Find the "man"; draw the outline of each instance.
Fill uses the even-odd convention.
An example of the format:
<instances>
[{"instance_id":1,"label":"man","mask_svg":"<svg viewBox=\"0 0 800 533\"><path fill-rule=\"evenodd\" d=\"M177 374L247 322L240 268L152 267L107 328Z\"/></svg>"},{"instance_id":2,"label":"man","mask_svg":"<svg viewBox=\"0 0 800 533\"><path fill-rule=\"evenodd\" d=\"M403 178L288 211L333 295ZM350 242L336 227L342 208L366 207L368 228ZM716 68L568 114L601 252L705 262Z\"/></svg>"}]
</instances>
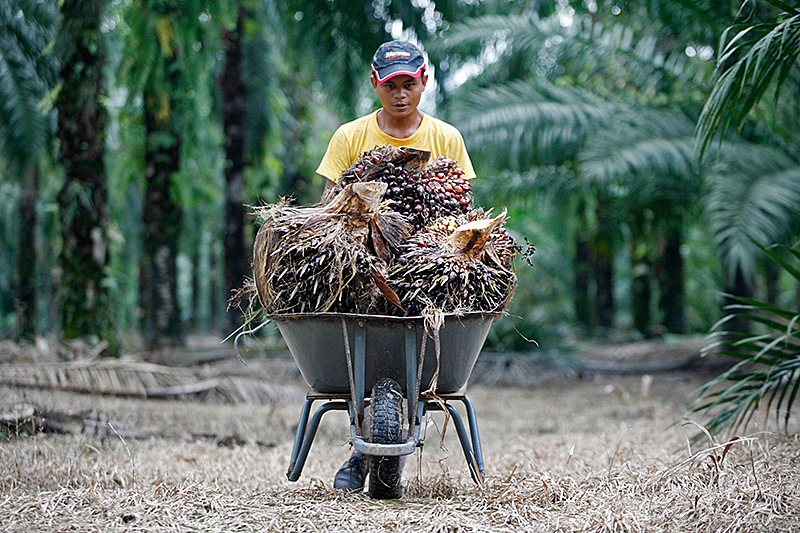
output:
<instances>
[{"instance_id":1,"label":"man","mask_svg":"<svg viewBox=\"0 0 800 533\"><path fill-rule=\"evenodd\" d=\"M441 155L454 160L464 170L466 179L474 178L475 174L461 135L456 128L419 110L418 106L428 78L422 53L416 46L408 42L392 41L380 45L373 58L370 79L381 104L381 109L341 126L334 134L317 172L328 179L325 189L332 187L340 178L341 173L353 164L363 152L388 144L394 147L411 147L431 151L431 160Z\"/></svg>"},{"instance_id":2,"label":"man","mask_svg":"<svg viewBox=\"0 0 800 533\"><path fill-rule=\"evenodd\" d=\"M341 126L334 134L317 172L327 178L325 192L339 180L342 172L351 166L363 152L388 144L394 147L410 147L431 151L431 160L440 155L456 161L467 179L475 178L475 174L461 135L456 128L419 110L418 106L428 78L422 52L413 44L400 41L391 41L381 45L373 56L370 79L381 105L381 109ZM363 489L367 471L367 457L354 451L350 458L338 471L334 480L334 488L355 491Z\"/></svg>"}]
</instances>

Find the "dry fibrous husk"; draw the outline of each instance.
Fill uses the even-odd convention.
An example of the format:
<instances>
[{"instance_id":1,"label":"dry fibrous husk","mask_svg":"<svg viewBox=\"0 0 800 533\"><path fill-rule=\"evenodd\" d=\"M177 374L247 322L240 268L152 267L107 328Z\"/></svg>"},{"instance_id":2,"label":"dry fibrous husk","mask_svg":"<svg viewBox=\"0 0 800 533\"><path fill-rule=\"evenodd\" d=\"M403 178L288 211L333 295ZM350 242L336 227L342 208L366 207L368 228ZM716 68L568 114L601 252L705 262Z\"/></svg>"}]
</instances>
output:
<instances>
[{"instance_id":1,"label":"dry fibrous husk","mask_svg":"<svg viewBox=\"0 0 800 533\"><path fill-rule=\"evenodd\" d=\"M406 309L413 314L428 314L434 311L453 313L474 311L499 312L505 308L513 295L517 280L513 267L513 258L520 250L503 226L507 218L505 212L494 218L480 210L475 210L466 215L444 217L434 222L426 230L411 237L403 247L399 257L389 270L389 281Z\"/></svg>"},{"instance_id":2,"label":"dry fibrous husk","mask_svg":"<svg viewBox=\"0 0 800 533\"><path fill-rule=\"evenodd\" d=\"M295 207L285 200L275 205L255 209L264 222L255 239L253 262L253 285L263 308L268 314L308 312L367 312L383 294L374 279L383 279L387 268L386 260L406 237L409 230L403 220L383 207L381 201L387 185L375 182L363 182L344 187L328 204L309 207Z\"/></svg>"}]
</instances>

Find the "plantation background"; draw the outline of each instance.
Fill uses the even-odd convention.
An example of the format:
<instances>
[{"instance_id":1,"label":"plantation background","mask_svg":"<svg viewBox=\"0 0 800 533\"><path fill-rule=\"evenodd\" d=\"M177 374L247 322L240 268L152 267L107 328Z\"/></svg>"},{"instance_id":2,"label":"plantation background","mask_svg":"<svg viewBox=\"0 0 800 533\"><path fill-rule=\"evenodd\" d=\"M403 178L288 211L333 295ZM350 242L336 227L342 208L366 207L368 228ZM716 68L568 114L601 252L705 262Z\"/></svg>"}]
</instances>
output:
<instances>
[{"instance_id":1,"label":"plantation background","mask_svg":"<svg viewBox=\"0 0 800 533\"><path fill-rule=\"evenodd\" d=\"M790 415L799 390L800 141L799 93L800 9L796 1L399 0L233 0L12 0L0 3L0 463L0 524L12 531L48 531L65 528L115 530L460 531L795 531L798 524L797 423ZM487 483L472 484L453 432L431 420L424 454L414 454L405 472L402 501L381 502L331 489L332 474L349 453L345 416L324 421L300 483L291 485L284 477L305 386L274 327L246 340L245 367L236 358L229 336L242 325L242 311L225 309L227 300L248 275L256 225L250 207L292 196L302 205L318 202L324 181L314 171L336 126L377 108L368 78L370 58L381 41L409 38L424 48L431 75L421 108L460 128L479 176L473 184L477 205L508 209L510 232L537 248L531 266L518 261L519 284L508 315L495 323L470 384L484 443ZM724 341L700 358L711 329Z\"/></svg>"},{"instance_id":2,"label":"plantation background","mask_svg":"<svg viewBox=\"0 0 800 533\"><path fill-rule=\"evenodd\" d=\"M26 341L38 336L108 344L108 354L143 348L151 352L184 344L188 335L211 334L224 338L242 323L239 310L226 312L226 300L248 274L255 222L248 208L289 194L302 204L317 202L324 183L314 171L335 127L378 106L368 80L370 57L379 43L392 38L411 39L424 47L432 75L421 107L461 129L477 169L476 204L509 208L514 236L537 247L532 267L518 264L520 283L508 319L494 328L487 347L496 351L529 351L562 347L591 339L624 340L704 333L722 316L722 291L795 306L798 287L754 246L796 242L799 200L796 40L761 58L758 78L739 93L719 94L720 74L743 57L756 39L787 23L796 24L792 6L762 2L451 1L387 2L331 1L325 2L117 0L61 3L14 0L1 10L0 128L0 331L3 337ZM753 28L731 51L722 48L743 26Z\"/></svg>"}]
</instances>

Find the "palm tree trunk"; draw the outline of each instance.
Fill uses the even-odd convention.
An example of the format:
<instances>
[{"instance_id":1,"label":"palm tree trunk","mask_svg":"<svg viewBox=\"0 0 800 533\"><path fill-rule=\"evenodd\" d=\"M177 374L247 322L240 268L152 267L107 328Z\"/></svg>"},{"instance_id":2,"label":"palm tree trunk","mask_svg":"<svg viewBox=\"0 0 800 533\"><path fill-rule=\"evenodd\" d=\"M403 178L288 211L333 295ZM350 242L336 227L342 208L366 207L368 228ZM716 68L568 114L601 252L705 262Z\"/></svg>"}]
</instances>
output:
<instances>
[{"instance_id":1,"label":"palm tree trunk","mask_svg":"<svg viewBox=\"0 0 800 533\"><path fill-rule=\"evenodd\" d=\"M733 278L727 281L726 295L736 296L749 298L752 297L752 287L747 281L740 268L737 268ZM735 315L735 317L725 323L725 329L732 332L748 333L750 330L750 321ZM740 303L727 296L724 300L724 307L731 305ZM724 311L724 314L729 314L729 311Z\"/></svg>"},{"instance_id":2,"label":"palm tree trunk","mask_svg":"<svg viewBox=\"0 0 800 533\"><path fill-rule=\"evenodd\" d=\"M645 239L635 236L631 245L631 309L634 328L647 338L652 336L652 314L651 307L652 299L651 274L650 247Z\"/></svg>"},{"instance_id":3,"label":"palm tree trunk","mask_svg":"<svg viewBox=\"0 0 800 533\"><path fill-rule=\"evenodd\" d=\"M152 350L182 344L183 340L177 294L176 260L182 220L181 208L173 194L174 182L180 167L181 138L176 126L171 122L172 112L164 112L164 99L175 93L164 87L159 92L151 88L145 91L144 108L146 137L145 144L145 173L146 183L143 213L143 253L140 274L140 298L143 315L142 329L147 347ZM170 67L177 69L173 61Z\"/></svg>"},{"instance_id":4,"label":"palm tree trunk","mask_svg":"<svg viewBox=\"0 0 800 533\"><path fill-rule=\"evenodd\" d=\"M58 110L58 133L65 174L64 184L58 196L63 238L60 260L61 276L62 333L68 338L92 336L109 341L113 349L116 345L111 319L111 303L106 282L106 270L109 260L106 210L107 194L105 179L105 130L107 114L102 104L102 71L104 67L102 36L99 27L105 5L105 0L64 0L62 4L63 26L61 34L68 52L62 59L61 76L63 83L56 102Z\"/></svg>"},{"instance_id":5,"label":"palm tree trunk","mask_svg":"<svg viewBox=\"0 0 800 533\"><path fill-rule=\"evenodd\" d=\"M220 263L222 254L219 246L216 242L211 245L210 256L210 311L209 315L211 324L214 325L215 329L219 327L225 307L225 301L223 298L224 289L223 285L224 269L224 264L221 268Z\"/></svg>"},{"instance_id":6,"label":"palm tree trunk","mask_svg":"<svg viewBox=\"0 0 800 533\"><path fill-rule=\"evenodd\" d=\"M781 270L778 264L773 261L764 261L763 263L765 279L765 301L770 304L775 305L778 303L778 298L780 290L779 285L780 274Z\"/></svg>"},{"instance_id":7,"label":"palm tree trunk","mask_svg":"<svg viewBox=\"0 0 800 533\"><path fill-rule=\"evenodd\" d=\"M319 201L321 191L314 187L309 180L309 175L313 172L313 168L305 168L308 164L308 158L304 156L309 136L309 124L313 123L313 111L310 104L313 100L311 92L308 87L309 83L304 79L302 71L295 71L288 74L282 81L288 102L288 114L295 119L284 126L284 140L285 152L283 170L280 182L279 196L293 195L300 205Z\"/></svg>"},{"instance_id":8,"label":"palm tree trunk","mask_svg":"<svg viewBox=\"0 0 800 533\"><path fill-rule=\"evenodd\" d=\"M608 331L614 328L615 308L613 264L614 260L613 254L612 229L609 222L610 216L609 209L601 197L596 207L597 226L592 241L592 247L595 259L594 264L594 272L597 285L596 305L597 319L597 326L602 330Z\"/></svg>"},{"instance_id":9,"label":"palm tree trunk","mask_svg":"<svg viewBox=\"0 0 800 533\"><path fill-rule=\"evenodd\" d=\"M30 163L23 172L24 183L19 203L20 221L20 230L18 234L18 245L14 305L16 318L15 339L32 339L36 331L36 301L37 297L36 268L37 263L36 239L32 238L36 233L37 224L36 205L38 193L38 169L35 163Z\"/></svg>"},{"instance_id":10,"label":"palm tree trunk","mask_svg":"<svg viewBox=\"0 0 800 533\"><path fill-rule=\"evenodd\" d=\"M614 327L615 306L614 289L613 262L612 258L609 253L597 254L597 259L595 263L595 275L597 283L597 325L599 329L607 332ZM610 251L604 245L601 249Z\"/></svg>"},{"instance_id":11,"label":"palm tree trunk","mask_svg":"<svg viewBox=\"0 0 800 533\"><path fill-rule=\"evenodd\" d=\"M577 210L577 217L578 227L575 237L574 280L574 306L576 323L590 332L595 328L592 313L592 300L590 296L590 275L592 268L591 248L589 244L587 223L585 213L585 202L580 200Z\"/></svg>"},{"instance_id":12,"label":"palm tree trunk","mask_svg":"<svg viewBox=\"0 0 800 533\"><path fill-rule=\"evenodd\" d=\"M235 290L241 288L248 270L247 256L244 240L244 223L245 217L244 196L245 142L245 103L247 88L243 80L242 66L242 54L243 24L247 15L245 9L240 7L236 29L226 33L224 37L225 57L225 66L221 79L223 103L223 125L225 136L224 144L226 156L225 174L226 182L225 206L224 255L225 294L230 297ZM243 322L241 312L237 309L229 309L226 315L226 328L231 331L237 329Z\"/></svg>"},{"instance_id":13,"label":"palm tree trunk","mask_svg":"<svg viewBox=\"0 0 800 533\"><path fill-rule=\"evenodd\" d=\"M659 304L663 324L667 331L673 333L683 333L685 329L684 303L685 299L684 262L681 252L682 240L682 235L679 227L669 229L660 236L658 250L658 274L661 293Z\"/></svg>"},{"instance_id":14,"label":"palm tree trunk","mask_svg":"<svg viewBox=\"0 0 800 533\"><path fill-rule=\"evenodd\" d=\"M795 305L797 309L800 309L800 283L799 281L796 285L795 290Z\"/></svg>"}]
</instances>

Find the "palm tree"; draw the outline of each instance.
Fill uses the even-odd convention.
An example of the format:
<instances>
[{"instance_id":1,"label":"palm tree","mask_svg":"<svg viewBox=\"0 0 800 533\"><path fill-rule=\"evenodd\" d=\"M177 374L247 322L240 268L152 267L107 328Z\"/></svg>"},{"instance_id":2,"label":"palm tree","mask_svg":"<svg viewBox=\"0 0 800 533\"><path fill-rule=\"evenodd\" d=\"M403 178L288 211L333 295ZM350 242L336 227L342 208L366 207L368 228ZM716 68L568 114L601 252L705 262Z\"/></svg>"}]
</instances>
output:
<instances>
[{"instance_id":1,"label":"palm tree","mask_svg":"<svg viewBox=\"0 0 800 533\"><path fill-rule=\"evenodd\" d=\"M182 207L176 194L181 152L180 101L183 79L183 50L176 41L175 19L180 18L179 6L166 3L152 3L144 0L136 5L137 15L131 19L135 42L142 47L129 56L143 62L136 73L140 78L145 130L145 189L143 209L143 254L140 272L140 293L143 323L142 328L147 346L151 349L183 343L177 294L176 260L182 220ZM141 70L144 65L151 65L148 70Z\"/></svg>"},{"instance_id":2,"label":"palm tree","mask_svg":"<svg viewBox=\"0 0 800 533\"><path fill-rule=\"evenodd\" d=\"M20 176L21 191L19 205L20 227L27 230L18 232L14 273L14 303L16 323L14 333L17 338L30 338L35 331L37 294L35 277L37 258L35 242L31 242L30 236L37 227L36 205L38 194L38 160L52 135L52 113L39 109L42 100L55 84L56 66L54 55L43 53L54 37L57 15L57 11L52 4L21 0L14 0L0 6L0 140L0 152L5 160L7 176Z\"/></svg>"},{"instance_id":3,"label":"palm tree","mask_svg":"<svg viewBox=\"0 0 800 533\"><path fill-rule=\"evenodd\" d=\"M616 229L628 224L634 237L641 237L645 210L659 214L659 226L652 229L670 236L667 248L652 267L672 283L661 286L662 315L672 331L682 331L682 264L674 252L680 245L680 236L685 219L692 211L685 201L696 194L699 188L691 141L693 123L678 111L657 111L602 99L584 90L556 87L543 81L518 82L499 87L493 86L475 93L462 107L463 119L458 122L473 146L492 148L504 146L505 150L496 149L480 158L520 169L527 165L566 165L575 171L562 174L563 180L527 183L528 194L561 192L562 197L569 198L569 191L584 191L585 201L576 204L578 221L596 220L597 225L577 228L575 235L575 290L576 316L580 322L605 328L613 327L614 303L611 257L622 236ZM589 285L596 287L595 296L588 295ZM620 213L629 213L630 219L619 218ZM645 303L640 308L644 313L650 306ZM583 214L588 205L593 213ZM599 314L592 319L592 308ZM640 329L648 330L648 325L642 324Z\"/></svg>"},{"instance_id":4,"label":"palm tree","mask_svg":"<svg viewBox=\"0 0 800 533\"><path fill-rule=\"evenodd\" d=\"M104 43L99 27L106 0L66 0L60 4L63 20L60 31L61 69L62 87L55 102L58 112L58 135L65 174L65 181L58 198L61 218L63 239L60 259L62 296L61 311L63 333L67 338L86 337L109 342L114 350L116 343L112 318L111 298L106 270L108 263L108 223L106 215L105 130L107 114L102 102L103 93Z\"/></svg>"},{"instance_id":5,"label":"palm tree","mask_svg":"<svg viewBox=\"0 0 800 533\"><path fill-rule=\"evenodd\" d=\"M240 5L235 28L224 32L225 65L221 75L223 128L225 135L225 145L226 157L225 176L226 180L224 249L225 259L225 292L230 295L240 286L247 272L244 232L245 213L244 200L245 141L246 105L247 88L242 65L242 42L246 37L244 33L244 26L246 19L252 19L247 10ZM228 309L226 325L228 330L236 330L241 324L241 315Z\"/></svg>"},{"instance_id":6,"label":"palm tree","mask_svg":"<svg viewBox=\"0 0 800 533\"><path fill-rule=\"evenodd\" d=\"M183 227L183 204L180 193L186 189L186 178L181 174L185 137L192 132L192 93L209 90L201 84L208 76L212 55L204 51L210 37L203 24L215 16L225 14L228 3L141 0L130 5L125 17L131 31L126 38L126 60L123 65L123 78L128 86L130 102L140 97L145 133L144 145L145 179L143 210L143 252L140 271L140 302L143 322L142 328L147 346L153 349L182 343L184 339L177 289L177 258Z\"/></svg>"},{"instance_id":7,"label":"palm tree","mask_svg":"<svg viewBox=\"0 0 800 533\"><path fill-rule=\"evenodd\" d=\"M753 117L769 127L774 135L771 143L783 149L775 155L775 164L763 174L754 179L750 166L753 162L745 160L737 169L748 175L731 191L721 184L729 181L724 174L715 176L718 209L731 214L740 232L731 232L729 227L716 224L716 233L723 238L723 252L734 258L732 279L739 281L730 291L734 296L750 296L745 284L753 277L756 243L786 242L788 238L797 236L800 230L796 222L800 217L797 200L800 187L800 134L795 97L781 98L781 90L796 94L800 81L797 65L800 54L800 10L777 0L767 0L775 9L768 20L732 26L726 30L721 41L717 64L718 76L697 122L696 134L700 155L708 157L718 138L720 151L729 152L736 149L726 133L730 127L739 129ZM754 192L748 199L752 200L750 209L739 210L737 193ZM777 89L770 102L760 110L757 106L773 86Z\"/></svg>"},{"instance_id":8,"label":"palm tree","mask_svg":"<svg viewBox=\"0 0 800 533\"><path fill-rule=\"evenodd\" d=\"M241 287L249 268L249 255L245 246L246 198L245 170L258 164L265 154L276 149L268 143L276 137L275 132L279 129L275 109L281 104L268 102L283 101L285 97L278 88L280 72L286 63L281 64L284 36L282 17L277 5L270 0L258 3L241 2L232 28L223 30L222 47L225 52L224 66L219 76L225 153L225 201L224 262L225 294L229 296ZM242 324L242 314L237 310L228 309L225 328L232 332Z\"/></svg>"},{"instance_id":9,"label":"palm tree","mask_svg":"<svg viewBox=\"0 0 800 533\"><path fill-rule=\"evenodd\" d=\"M773 414L778 425L787 428L800 387L800 327L800 311L740 296L731 295L732 304L728 308L729 314L716 324L712 336L716 341L706 349L730 356L735 364L700 388L691 411L709 414L706 430L713 434L745 429L759 412L764 414L764 424ZM795 248L783 247L771 249L755 244L765 255L797 283L800 283L800 252ZM743 333L740 327L731 330L730 325L733 320L740 320L752 325L755 333Z\"/></svg>"}]
</instances>

